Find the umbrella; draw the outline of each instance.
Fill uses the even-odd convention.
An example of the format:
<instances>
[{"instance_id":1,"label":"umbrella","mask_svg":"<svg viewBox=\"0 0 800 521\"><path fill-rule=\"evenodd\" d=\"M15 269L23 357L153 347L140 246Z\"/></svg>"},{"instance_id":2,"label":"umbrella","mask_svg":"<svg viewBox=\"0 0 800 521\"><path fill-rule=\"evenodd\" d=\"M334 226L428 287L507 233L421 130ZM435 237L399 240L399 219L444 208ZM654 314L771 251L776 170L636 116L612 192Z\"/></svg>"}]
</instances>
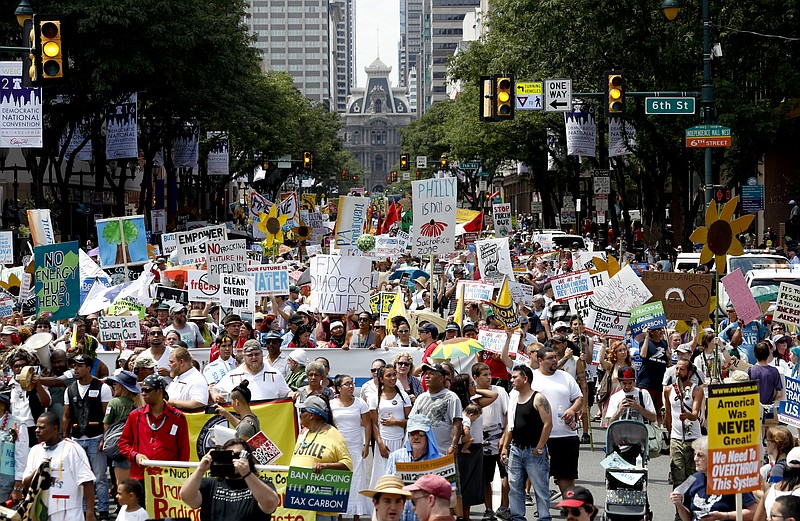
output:
<instances>
[{"instance_id":1,"label":"umbrella","mask_svg":"<svg viewBox=\"0 0 800 521\"><path fill-rule=\"evenodd\" d=\"M414 337L418 334L417 328L419 323L423 321L426 321L434 324L440 332L444 330L448 321L439 315L428 310L409 310L408 313L411 319L411 332Z\"/></svg>"},{"instance_id":2,"label":"umbrella","mask_svg":"<svg viewBox=\"0 0 800 521\"><path fill-rule=\"evenodd\" d=\"M430 355L434 359L448 359L471 356L478 352L483 350L483 347L477 340L466 337L458 337L448 340L446 340L438 345Z\"/></svg>"},{"instance_id":3,"label":"umbrella","mask_svg":"<svg viewBox=\"0 0 800 521\"><path fill-rule=\"evenodd\" d=\"M426 280L430 278L429 274L425 271L415 267L403 267L393 272L389 277L389 281L394 281L399 279L406 273L410 273L410 280L413 280L421 276L425 278Z\"/></svg>"},{"instance_id":4,"label":"umbrella","mask_svg":"<svg viewBox=\"0 0 800 521\"><path fill-rule=\"evenodd\" d=\"M301 286L305 284L309 284L311 282L310 277L310 268L308 268L302 273L298 279L296 285Z\"/></svg>"},{"instance_id":5,"label":"umbrella","mask_svg":"<svg viewBox=\"0 0 800 521\"><path fill-rule=\"evenodd\" d=\"M766 302L773 302L777 301L778 295L778 288L774 286L759 285L751 288L751 292L756 302L759 304Z\"/></svg>"}]
</instances>

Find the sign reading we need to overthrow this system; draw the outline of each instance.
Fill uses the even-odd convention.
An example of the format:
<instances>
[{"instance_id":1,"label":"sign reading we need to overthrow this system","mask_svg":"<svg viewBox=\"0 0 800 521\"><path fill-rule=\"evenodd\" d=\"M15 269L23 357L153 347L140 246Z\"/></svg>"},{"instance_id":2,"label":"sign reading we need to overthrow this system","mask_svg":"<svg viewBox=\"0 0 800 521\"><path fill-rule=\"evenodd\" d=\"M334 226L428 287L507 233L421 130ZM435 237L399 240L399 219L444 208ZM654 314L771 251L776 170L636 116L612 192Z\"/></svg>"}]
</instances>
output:
<instances>
[{"instance_id":1,"label":"sign reading we need to overthrow this system","mask_svg":"<svg viewBox=\"0 0 800 521\"><path fill-rule=\"evenodd\" d=\"M412 245L413 255L428 255L445 253L455 250L456 206L457 185L455 177L446 177L412 182L413 219L414 227L414 241Z\"/></svg>"}]
</instances>

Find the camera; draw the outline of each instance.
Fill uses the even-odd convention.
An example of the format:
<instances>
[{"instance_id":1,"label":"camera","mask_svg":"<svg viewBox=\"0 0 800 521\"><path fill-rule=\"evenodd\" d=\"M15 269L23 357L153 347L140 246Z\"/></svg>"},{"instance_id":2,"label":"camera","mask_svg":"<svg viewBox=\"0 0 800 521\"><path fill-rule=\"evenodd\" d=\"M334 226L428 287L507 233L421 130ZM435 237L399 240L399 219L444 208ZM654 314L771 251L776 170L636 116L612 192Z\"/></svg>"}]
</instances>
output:
<instances>
[{"instance_id":1,"label":"camera","mask_svg":"<svg viewBox=\"0 0 800 521\"><path fill-rule=\"evenodd\" d=\"M213 450L211 453L211 458L212 460L209 472L211 477L226 478L233 479L237 477L233 463L235 458L246 459L248 458L248 452L243 450L238 453L230 450Z\"/></svg>"}]
</instances>

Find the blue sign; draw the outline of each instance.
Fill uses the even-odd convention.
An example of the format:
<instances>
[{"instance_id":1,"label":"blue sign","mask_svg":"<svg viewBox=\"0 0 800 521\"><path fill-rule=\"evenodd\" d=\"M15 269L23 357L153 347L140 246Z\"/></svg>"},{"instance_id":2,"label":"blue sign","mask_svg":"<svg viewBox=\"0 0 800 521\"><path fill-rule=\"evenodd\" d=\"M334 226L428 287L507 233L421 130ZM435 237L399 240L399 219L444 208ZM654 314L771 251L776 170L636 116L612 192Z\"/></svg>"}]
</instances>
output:
<instances>
[{"instance_id":1,"label":"blue sign","mask_svg":"<svg viewBox=\"0 0 800 521\"><path fill-rule=\"evenodd\" d=\"M779 422L797 427L800 427L800 379L788 376L786 378L786 396L784 401L779 403L778 418Z\"/></svg>"},{"instance_id":2,"label":"blue sign","mask_svg":"<svg viewBox=\"0 0 800 521\"><path fill-rule=\"evenodd\" d=\"M741 187L742 193L742 207L744 212L749 213L754 213L765 209L764 198L764 185L746 185Z\"/></svg>"},{"instance_id":3,"label":"blue sign","mask_svg":"<svg viewBox=\"0 0 800 521\"><path fill-rule=\"evenodd\" d=\"M631 310L631 316L629 324L632 336L640 335L645 327L651 329L666 328L667 323L662 302L658 301L640 306Z\"/></svg>"}]
</instances>

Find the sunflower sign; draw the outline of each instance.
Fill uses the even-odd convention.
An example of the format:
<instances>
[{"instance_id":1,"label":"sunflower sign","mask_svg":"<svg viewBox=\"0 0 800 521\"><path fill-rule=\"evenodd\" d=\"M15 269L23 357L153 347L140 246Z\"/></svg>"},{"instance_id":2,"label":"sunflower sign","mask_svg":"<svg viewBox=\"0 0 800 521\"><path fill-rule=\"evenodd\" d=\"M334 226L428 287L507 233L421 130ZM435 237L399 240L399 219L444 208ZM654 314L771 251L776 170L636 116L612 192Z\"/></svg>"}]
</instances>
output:
<instances>
[{"instance_id":1,"label":"sunflower sign","mask_svg":"<svg viewBox=\"0 0 800 521\"><path fill-rule=\"evenodd\" d=\"M740 255L744 253L743 246L736 236L746 230L755 218L755 214L748 214L736 219L732 219L740 198L736 196L726 203L718 213L716 202L712 200L707 208L705 218L706 226L701 226L694 230L690 237L691 242L703 244L699 264L706 264L714 258L715 262L717 275L725 272L727 255Z\"/></svg>"},{"instance_id":2,"label":"sunflower sign","mask_svg":"<svg viewBox=\"0 0 800 521\"><path fill-rule=\"evenodd\" d=\"M412 245L413 255L428 255L446 253L454 250L456 219L456 207L457 185L455 177L446 177L412 182L412 205L413 209L414 237Z\"/></svg>"}]
</instances>

